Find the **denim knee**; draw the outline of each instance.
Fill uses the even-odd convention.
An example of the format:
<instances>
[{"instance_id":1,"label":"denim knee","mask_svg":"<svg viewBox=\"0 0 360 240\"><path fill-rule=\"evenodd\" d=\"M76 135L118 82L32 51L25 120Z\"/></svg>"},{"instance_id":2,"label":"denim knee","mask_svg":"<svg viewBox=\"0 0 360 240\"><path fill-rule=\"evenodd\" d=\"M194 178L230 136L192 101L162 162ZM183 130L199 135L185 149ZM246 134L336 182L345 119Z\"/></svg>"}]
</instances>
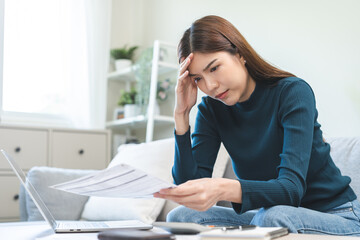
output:
<instances>
[{"instance_id":1,"label":"denim knee","mask_svg":"<svg viewBox=\"0 0 360 240\"><path fill-rule=\"evenodd\" d=\"M291 231L293 225L288 216L289 208L292 208L289 206L273 206L275 207L265 208L261 208L252 220L251 224L252 224L263 227L287 227Z\"/></svg>"},{"instance_id":2,"label":"denim knee","mask_svg":"<svg viewBox=\"0 0 360 240\"><path fill-rule=\"evenodd\" d=\"M196 222L196 216L198 213L199 212L185 207L183 206L178 206L169 212L166 218L166 221L169 222Z\"/></svg>"}]
</instances>

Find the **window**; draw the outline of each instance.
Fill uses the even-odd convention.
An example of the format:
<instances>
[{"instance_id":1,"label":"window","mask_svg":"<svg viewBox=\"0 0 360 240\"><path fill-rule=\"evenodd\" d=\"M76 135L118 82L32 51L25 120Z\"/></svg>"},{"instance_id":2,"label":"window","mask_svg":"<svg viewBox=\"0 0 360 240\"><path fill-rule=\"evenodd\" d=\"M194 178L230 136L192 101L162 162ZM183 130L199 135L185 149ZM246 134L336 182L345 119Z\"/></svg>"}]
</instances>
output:
<instances>
[{"instance_id":1,"label":"window","mask_svg":"<svg viewBox=\"0 0 360 240\"><path fill-rule=\"evenodd\" d=\"M5 0L4 26L3 66L2 97L2 121L34 122L39 121L58 125L83 126L89 117L89 86L87 54L86 22L84 0Z\"/></svg>"}]
</instances>

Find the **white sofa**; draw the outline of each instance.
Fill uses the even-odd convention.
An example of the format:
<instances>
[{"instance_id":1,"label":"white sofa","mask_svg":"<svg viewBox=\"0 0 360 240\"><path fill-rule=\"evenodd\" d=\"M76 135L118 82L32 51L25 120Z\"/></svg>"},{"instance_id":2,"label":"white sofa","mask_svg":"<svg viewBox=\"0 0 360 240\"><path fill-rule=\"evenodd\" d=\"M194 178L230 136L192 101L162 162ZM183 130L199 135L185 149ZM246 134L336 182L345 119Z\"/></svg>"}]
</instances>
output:
<instances>
[{"instance_id":1,"label":"white sofa","mask_svg":"<svg viewBox=\"0 0 360 240\"><path fill-rule=\"evenodd\" d=\"M81 196L63 192L48 188L48 186L73 179L88 174L94 170L80 170L64 169L45 167L34 167L29 171L28 176L32 183L44 200L46 204L57 220L76 220L80 219L95 220L106 220L139 219L150 223L154 221L164 221L168 212L177 205L172 202L159 199L118 199L100 198ZM172 181L171 174L171 170L174 153L174 139L168 139L135 145L122 145L119 149L118 153L110 165L121 163L126 163L146 171L167 181ZM335 162L344 175L349 175L352 179L351 185L359 197L360 195L360 177L358 173L360 164L360 137L352 138L339 138L327 139L331 147L331 154ZM22 188L20 192L20 204L21 220L28 221L42 220L42 217L29 197ZM222 146L219 152L214 169L213 177L220 177L235 178L230 161L225 149ZM221 205L227 205L227 203L222 202Z\"/></svg>"}]
</instances>

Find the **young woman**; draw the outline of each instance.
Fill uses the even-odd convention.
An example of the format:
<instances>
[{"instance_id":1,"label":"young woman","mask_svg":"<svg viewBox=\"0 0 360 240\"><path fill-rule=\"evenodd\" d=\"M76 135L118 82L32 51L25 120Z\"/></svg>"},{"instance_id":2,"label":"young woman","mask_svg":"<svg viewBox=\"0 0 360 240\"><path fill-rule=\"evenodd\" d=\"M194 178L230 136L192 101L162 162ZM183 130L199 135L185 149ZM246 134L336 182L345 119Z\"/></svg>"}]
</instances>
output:
<instances>
[{"instance_id":1,"label":"young woman","mask_svg":"<svg viewBox=\"0 0 360 240\"><path fill-rule=\"evenodd\" d=\"M186 30L178 46L180 68L176 92L176 105L174 109L176 149L173 171L173 177L178 187L171 189L164 189L153 196L174 201L183 205L169 213L167 221L179 221L215 225L235 225L254 224L260 226L286 226L292 233L310 233L344 235L360 235L360 204L355 194L349 185L350 177L342 176L330 156L330 146L323 139L317 117L314 93L309 85L303 80L264 61L254 50L234 26L226 20L217 16L207 16L194 22L190 28ZM211 178L213 168L221 141L229 153L238 180L219 178L215 179ZM197 99L197 87L207 95L199 105L194 131L190 140L189 114ZM213 206L221 200L231 201L233 209Z\"/></svg>"}]
</instances>

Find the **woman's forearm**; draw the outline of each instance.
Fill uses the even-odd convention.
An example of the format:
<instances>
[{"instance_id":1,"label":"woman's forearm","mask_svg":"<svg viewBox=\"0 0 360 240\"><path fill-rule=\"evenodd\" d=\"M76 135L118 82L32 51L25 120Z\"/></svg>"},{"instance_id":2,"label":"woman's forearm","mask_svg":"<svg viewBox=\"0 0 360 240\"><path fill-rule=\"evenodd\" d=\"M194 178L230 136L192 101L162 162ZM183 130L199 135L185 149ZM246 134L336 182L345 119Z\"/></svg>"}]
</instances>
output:
<instances>
[{"instance_id":1,"label":"woman's forearm","mask_svg":"<svg viewBox=\"0 0 360 240\"><path fill-rule=\"evenodd\" d=\"M242 203L242 194L241 185L239 181L238 180L222 178L219 178L219 184L220 196L220 200L233 202L236 203Z\"/></svg>"}]
</instances>

